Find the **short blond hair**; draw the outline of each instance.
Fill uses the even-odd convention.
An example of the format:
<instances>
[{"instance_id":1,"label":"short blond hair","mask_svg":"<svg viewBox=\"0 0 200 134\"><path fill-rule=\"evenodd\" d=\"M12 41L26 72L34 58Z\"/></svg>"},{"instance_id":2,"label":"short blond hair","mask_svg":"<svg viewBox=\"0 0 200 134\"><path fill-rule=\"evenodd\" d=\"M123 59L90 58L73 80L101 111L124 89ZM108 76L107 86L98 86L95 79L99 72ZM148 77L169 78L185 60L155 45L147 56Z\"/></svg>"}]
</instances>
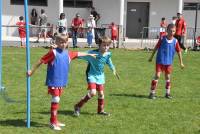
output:
<instances>
[{"instance_id":1,"label":"short blond hair","mask_svg":"<svg viewBox=\"0 0 200 134\"><path fill-rule=\"evenodd\" d=\"M100 38L99 41L100 46L102 43L105 43L109 45L113 42L112 41L108 36L104 36Z\"/></svg>"},{"instance_id":2,"label":"short blond hair","mask_svg":"<svg viewBox=\"0 0 200 134\"><path fill-rule=\"evenodd\" d=\"M55 38L55 42L57 43L59 41L64 41L66 44L68 41L68 36L64 35L57 35Z\"/></svg>"}]
</instances>

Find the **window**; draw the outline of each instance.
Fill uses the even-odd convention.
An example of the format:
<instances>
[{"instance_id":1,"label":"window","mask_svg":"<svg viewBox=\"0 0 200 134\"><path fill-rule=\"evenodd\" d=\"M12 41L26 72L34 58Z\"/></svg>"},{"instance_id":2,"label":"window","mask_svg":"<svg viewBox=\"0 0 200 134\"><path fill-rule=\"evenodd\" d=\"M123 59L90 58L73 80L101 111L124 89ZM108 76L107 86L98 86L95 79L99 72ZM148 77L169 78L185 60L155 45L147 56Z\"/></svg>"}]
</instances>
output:
<instances>
[{"instance_id":1,"label":"window","mask_svg":"<svg viewBox=\"0 0 200 134\"><path fill-rule=\"evenodd\" d=\"M28 0L28 4L34 6L48 6L48 0ZM24 5L24 0L10 0L11 5Z\"/></svg>"},{"instance_id":2,"label":"window","mask_svg":"<svg viewBox=\"0 0 200 134\"><path fill-rule=\"evenodd\" d=\"M64 5L63 3L64 7L68 7L81 8L87 8L92 7L92 3L93 5L92 0L64 0Z\"/></svg>"},{"instance_id":3,"label":"window","mask_svg":"<svg viewBox=\"0 0 200 134\"><path fill-rule=\"evenodd\" d=\"M196 10L197 5L198 6L198 10L200 10L200 3L184 3L184 10Z\"/></svg>"}]
</instances>

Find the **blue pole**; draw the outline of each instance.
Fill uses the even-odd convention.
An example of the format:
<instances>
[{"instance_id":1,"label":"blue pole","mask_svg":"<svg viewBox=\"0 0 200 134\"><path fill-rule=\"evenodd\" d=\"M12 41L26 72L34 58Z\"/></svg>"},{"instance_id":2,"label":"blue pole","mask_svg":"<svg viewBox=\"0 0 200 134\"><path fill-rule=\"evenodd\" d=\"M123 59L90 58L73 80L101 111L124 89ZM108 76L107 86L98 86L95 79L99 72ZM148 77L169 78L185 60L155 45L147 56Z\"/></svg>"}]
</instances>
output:
<instances>
[{"instance_id":1,"label":"blue pole","mask_svg":"<svg viewBox=\"0 0 200 134\"><path fill-rule=\"evenodd\" d=\"M0 0L0 92L2 89L2 0Z\"/></svg>"},{"instance_id":2,"label":"blue pole","mask_svg":"<svg viewBox=\"0 0 200 134\"><path fill-rule=\"evenodd\" d=\"M28 4L27 0L24 0L24 10L25 14L26 30L26 68L28 73L28 70L30 70L30 54L29 39L29 23L28 8ZM30 78L31 77L27 76L27 128L30 128Z\"/></svg>"}]
</instances>

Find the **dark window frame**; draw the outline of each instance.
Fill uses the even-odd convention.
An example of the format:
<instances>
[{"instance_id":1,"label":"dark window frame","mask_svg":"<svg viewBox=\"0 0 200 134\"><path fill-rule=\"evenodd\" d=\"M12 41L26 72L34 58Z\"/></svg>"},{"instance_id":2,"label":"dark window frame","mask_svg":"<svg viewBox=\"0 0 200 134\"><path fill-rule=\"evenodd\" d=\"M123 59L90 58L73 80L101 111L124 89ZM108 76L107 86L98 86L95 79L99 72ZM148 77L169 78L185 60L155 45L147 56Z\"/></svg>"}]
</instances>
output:
<instances>
[{"instance_id":1,"label":"dark window frame","mask_svg":"<svg viewBox=\"0 0 200 134\"><path fill-rule=\"evenodd\" d=\"M48 0L37 0L39 1L33 0L28 0L28 5L33 6L48 6ZM10 0L10 5L24 5L24 0Z\"/></svg>"},{"instance_id":2,"label":"dark window frame","mask_svg":"<svg viewBox=\"0 0 200 134\"><path fill-rule=\"evenodd\" d=\"M196 10L196 7L198 3L198 10L200 10L200 3L190 2L184 2L184 5L183 10L190 10L191 11Z\"/></svg>"},{"instance_id":3,"label":"dark window frame","mask_svg":"<svg viewBox=\"0 0 200 134\"><path fill-rule=\"evenodd\" d=\"M91 8L93 5L93 0L63 0L63 5L64 7L77 8Z\"/></svg>"}]
</instances>

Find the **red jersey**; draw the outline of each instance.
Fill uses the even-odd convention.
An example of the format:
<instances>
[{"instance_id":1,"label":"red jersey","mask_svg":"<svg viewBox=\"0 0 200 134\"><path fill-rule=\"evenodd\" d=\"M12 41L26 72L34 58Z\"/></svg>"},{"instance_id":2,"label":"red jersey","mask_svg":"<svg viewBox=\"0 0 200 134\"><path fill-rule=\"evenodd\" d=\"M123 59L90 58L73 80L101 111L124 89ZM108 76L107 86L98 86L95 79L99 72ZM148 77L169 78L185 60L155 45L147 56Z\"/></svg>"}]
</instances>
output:
<instances>
[{"instance_id":1,"label":"red jersey","mask_svg":"<svg viewBox=\"0 0 200 134\"><path fill-rule=\"evenodd\" d=\"M160 24L160 37L165 36L166 35L166 31L167 23L162 21Z\"/></svg>"},{"instance_id":2,"label":"red jersey","mask_svg":"<svg viewBox=\"0 0 200 134\"><path fill-rule=\"evenodd\" d=\"M44 64L52 63L55 57L54 51L53 50L55 49L52 49L39 60ZM68 51L69 58L69 62L74 59L78 57L78 52Z\"/></svg>"},{"instance_id":3,"label":"red jersey","mask_svg":"<svg viewBox=\"0 0 200 134\"><path fill-rule=\"evenodd\" d=\"M118 36L118 29L116 25L112 25L111 28L111 38L112 40L116 40Z\"/></svg>"},{"instance_id":4,"label":"red jersey","mask_svg":"<svg viewBox=\"0 0 200 134\"><path fill-rule=\"evenodd\" d=\"M83 23L83 19L79 18L74 18L72 21L72 26L74 31L77 31L79 27L82 27Z\"/></svg>"},{"instance_id":5,"label":"red jersey","mask_svg":"<svg viewBox=\"0 0 200 134\"><path fill-rule=\"evenodd\" d=\"M18 29L19 34L20 38L25 38L26 36L25 26L25 22L21 21L17 22L16 25L19 26Z\"/></svg>"},{"instance_id":6,"label":"red jersey","mask_svg":"<svg viewBox=\"0 0 200 134\"><path fill-rule=\"evenodd\" d=\"M175 23L176 27L176 31L175 35L177 35L181 36L185 34L186 32L186 23L184 19L179 19L177 20L176 21L176 25Z\"/></svg>"}]
</instances>

